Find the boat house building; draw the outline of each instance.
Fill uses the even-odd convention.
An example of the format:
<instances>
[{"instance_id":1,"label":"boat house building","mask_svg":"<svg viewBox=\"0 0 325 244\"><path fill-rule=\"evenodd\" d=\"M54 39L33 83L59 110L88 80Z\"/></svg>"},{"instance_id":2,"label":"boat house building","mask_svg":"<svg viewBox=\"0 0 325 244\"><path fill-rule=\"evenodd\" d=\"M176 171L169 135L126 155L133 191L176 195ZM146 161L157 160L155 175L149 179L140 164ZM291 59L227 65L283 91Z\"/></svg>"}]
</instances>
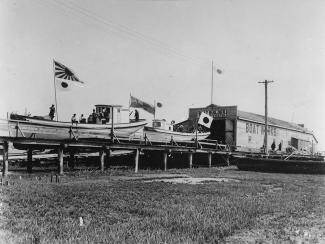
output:
<instances>
[{"instance_id":1,"label":"boat house building","mask_svg":"<svg viewBox=\"0 0 325 244\"><path fill-rule=\"evenodd\" d=\"M186 130L192 130L200 113L205 112L214 118L210 130L211 133L209 138L231 146L235 146L237 151L257 151L261 149L264 143L265 127L264 115L259 115L254 113L242 111L237 109L237 106L220 106L213 104L206 107L196 108L189 108L189 119L176 125L176 127L181 126ZM316 146L318 142L313 133L307 129L301 124L297 124L269 117L268 118L268 144L270 148L273 142L274 142L276 146L275 150L281 151L285 151L289 148L293 147L297 150L312 153L316 152Z\"/></svg>"}]
</instances>

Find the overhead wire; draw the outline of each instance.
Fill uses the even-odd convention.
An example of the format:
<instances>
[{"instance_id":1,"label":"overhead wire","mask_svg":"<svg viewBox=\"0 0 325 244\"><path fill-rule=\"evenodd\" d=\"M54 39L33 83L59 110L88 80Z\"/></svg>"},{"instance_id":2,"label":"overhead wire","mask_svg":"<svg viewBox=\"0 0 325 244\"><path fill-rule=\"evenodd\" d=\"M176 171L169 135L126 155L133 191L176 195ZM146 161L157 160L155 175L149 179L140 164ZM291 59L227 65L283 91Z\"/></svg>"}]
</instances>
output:
<instances>
[{"instance_id":1,"label":"overhead wire","mask_svg":"<svg viewBox=\"0 0 325 244\"><path fill-rule=\"evenodd\" d=\"M200 58L187 55L177 49L170 46L165 43L153 38L143 34L124 25L117 24L111 20L102 17L98 15L72 3L68 1L63 2L58 0L49 1L54 7L53 3L56 3L55 7L59 7L64 10L68 9L76 16L82 16L92 21L103 25L108 28L112 31L118 32L133 39L143 42L161 51L165 54L170 54L191 62L196 64L200 64L207 63L207 59ZM106 32L107 34L107 30L103 30Z\"/></svg>"}]
</instances>

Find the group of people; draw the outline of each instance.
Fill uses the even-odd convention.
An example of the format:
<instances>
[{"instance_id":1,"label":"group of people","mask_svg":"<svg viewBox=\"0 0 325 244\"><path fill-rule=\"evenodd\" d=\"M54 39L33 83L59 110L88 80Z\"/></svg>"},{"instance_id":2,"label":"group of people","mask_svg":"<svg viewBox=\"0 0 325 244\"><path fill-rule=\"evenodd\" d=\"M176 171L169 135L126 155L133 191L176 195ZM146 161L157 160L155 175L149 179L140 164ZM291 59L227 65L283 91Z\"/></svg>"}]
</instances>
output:
<instances>
[{"instance_id":1,"label":"group of people","mask_svg":"<svg viewBox=\"0 0 325 244\"><path fill-rule=\"evenodd\" d=\"M272 152L273 151L275 151L276 146L275 141L274 139L273 142L271 145ZM282 145L281 141L278 145L278 151L281 151L282 149Z\"/></svg>"},{"instance_id":2,"label":"group of people","mask_svg":"<svg viewBox=\"0 0 325 244\"><path fill-rule=\"evenodd\" d=\"M102 121L104 119L106 123L109 122L110 118L110 112L109 108L105 108L103 112L96 112L96 111L94 108L92 114L89 115L88 119L88 123L91 123L96 124L98 120Z\"/></svg>"},{"instance_id":3,"label":"group of people","mask_svg":"<svg viewBox=\"0 0 325 244\"><path fill-rule=\"evenodd\" d=\"M109 122L109 117L110 111L109 113L109 108L106 108L103 112L99 113L98 114L94 108L93 111L89 116L88 119L88 123L93 123L93 124L97 123L98 118L100 120L105 119L106 123ZM84 114L81 114L78 121L77 116L76 114L73 114L71 118L71 123L74 124L79 124L77 123L83 124L87 123L87 119L84 116ZM50 120L53 120L55 116L56 110L54 104L52 104L52 106L48 109L50 109L49 116ZM138 118L138 113L137 116Z\"/></svg>"},{"instance_id":4,"label":"group of people","mask_svg":"<svg viewBox=\"0 0 325 244\"><path fill-rule=\"evenodd\" d=\"M110 119L110 112L109 108L107 108L103 110L104 111L98 113L94 108L93 111L89 116L88 119L88 123L95 124L96 124L98 120L102 121L104 119L106 123L108 123ZM83 124L87 123L87 119L85 118L83 114L81 114L79 120L77 119L77 115L75 114L73 114L71 118L71 123L74 124L79 124L77 123ZM52 106L48 109L50 109L49 116L51 120L53 120L55 116L56 110L55 111L55 107L52 103ZM135 109L134 113L134 117L135 121L139 121L139 113L137 109Z\"/></svg>"}]
</instances>

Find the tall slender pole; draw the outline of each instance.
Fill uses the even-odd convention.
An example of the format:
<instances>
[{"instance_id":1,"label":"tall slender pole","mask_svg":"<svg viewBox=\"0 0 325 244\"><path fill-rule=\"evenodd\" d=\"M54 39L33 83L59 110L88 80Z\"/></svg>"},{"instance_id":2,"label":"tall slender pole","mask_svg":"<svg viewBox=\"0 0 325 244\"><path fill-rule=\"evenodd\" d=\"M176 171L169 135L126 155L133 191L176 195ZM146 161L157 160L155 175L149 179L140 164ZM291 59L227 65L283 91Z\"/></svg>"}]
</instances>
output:
<instances>
[{"instance_id":1,"label":"tall slender pole","mask_svg":"<svg viewBox=\"0 0 325 244\"><path fill-rule=\"evenodd\" d=\"M56 89L55 74L55 61L53 58L53 70L54 74L53 72L54 76L54 88L55 98L56 116L58 122L59 116L58 112L57 99Z\"/></svg>"},{"instance_id":2,"label":"tall slender pole","mask_svg":"<svg viewBox=\"0 0 325 244\"><path fill-rule=\"evenodd\" d=\"M112 119L111 130L111 142L114 143L114 108L115 107L111 106L111 115Z\"/></svg>"},{"instance_id":3,"label":"tall slender pole","mask_svg":"<svg viewBox=\"0 0 325 244\"><path fill-rule=\"evenodd\" d=\"M195 147L198 148L198 123L199 117L197 113L196 124L196 132L195 143Z\"/></svg>"},{"instance_id":4,"label":"tall slender pole","mask_svg":"<svg viewBox=\"0 0 325 244\"><path fill-rule=\"evenodd\" d=\"M212 73L211 86L211 104L213 104L213 60L212 62Z\"/></svg>"},{"instance_id":5,"label":"tall slender pole","mask_svg":"<svg viewBox=\"0 0 325 244\"><path fill-rule=\"evenodd\" d=\"M262 82L257 82L260 83L264 83L265 87L265 119L265 127L264 146L264 150L266 155L268 155L268 96L267 89L268 83L275 82L273 81L268 81L266 80Z\"/></svg>"},{"instance_id":6,"label":"tall slender pole","mask_svg":"<svg viewBox=\"0 0 325 244\"><path fill-rule=\"evenodd\" d=\"M154 121L156 118L156 100L154 100Z\"/></svg>"}]
</instances>

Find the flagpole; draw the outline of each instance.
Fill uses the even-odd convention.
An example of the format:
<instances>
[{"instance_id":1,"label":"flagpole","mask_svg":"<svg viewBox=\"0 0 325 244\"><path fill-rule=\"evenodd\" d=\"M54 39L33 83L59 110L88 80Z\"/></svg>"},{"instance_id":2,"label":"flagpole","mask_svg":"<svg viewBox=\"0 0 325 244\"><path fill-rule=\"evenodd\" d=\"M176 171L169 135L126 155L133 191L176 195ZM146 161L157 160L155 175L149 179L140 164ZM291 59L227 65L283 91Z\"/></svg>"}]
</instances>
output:
<instances>
[{"instance_id":1,"label":"flagpole","mask_svg":"<svg viewBox=\"0 0 325 244\"><path fill-rule=\"evenodd\" d=\"M156 118L156 100L154 100L154 121Z\"/></svg>"},{"instance_id":2,"label":"flagpole","mask_svg":"<svg viewBox=\"0 0 325 244\"><path fill-rule=\"evenodd\" d=\"M55 100L55 104L56 110L55 110L56 112L57 122L59 118L58 110L57 101L56 87L55 80L55 61L53 58L53 65L54 79L54 86Z\"/></svg>"},{"instance_id":3,"label":"flagpole","mask_svg":"<svg viewBox=\"0 0 325 244\"><path fill-rule=\"evenodd\" d=\"M130 91L129 100L129 121L130 119L130 112L131 98L131 93Z\"/></svg>"},{"instance_id":4,"label":"flagpole","mask_svg":"<svg viewBox=\"0 0 325 244\"><path fill-rule=\"evenodd\" d=\"M212 61L212 73L211 86L211 104L213 104L213 59Z\"/></svg>"}]
</instances>

